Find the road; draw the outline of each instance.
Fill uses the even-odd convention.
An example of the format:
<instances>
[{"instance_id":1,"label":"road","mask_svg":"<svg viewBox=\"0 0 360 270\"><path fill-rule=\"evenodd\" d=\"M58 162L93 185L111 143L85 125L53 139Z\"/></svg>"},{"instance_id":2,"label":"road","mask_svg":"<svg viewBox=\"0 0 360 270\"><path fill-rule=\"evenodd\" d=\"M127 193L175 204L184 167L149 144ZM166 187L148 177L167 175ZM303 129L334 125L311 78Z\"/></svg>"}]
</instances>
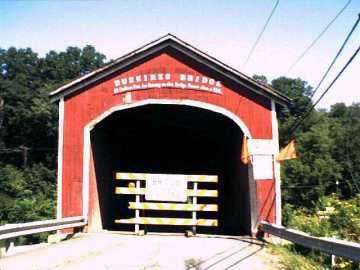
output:
<instances>
[{"instance_id":1,"label":"road","mask_svg":"<svg viewBox=\"0 0 360 270\"><path fill-rule=\"evenodd\" d=\"M0 265L0 270L32 270L36 269L45 270L51 269L62 270L88 269L105 270L121 269L138 270L156 270L165 269L178 270L190 269L194 270L237 269L255 270L270 269L281 269L276 257L268 253L262 242L257 240L245 237L228 238L212 236L203 236L193 237L156 235L136 236L106 232L95 234L82 234L74 238L55 244L40 247L36 249L22 253L1 258Z\"/></svg>"}]
</instances>

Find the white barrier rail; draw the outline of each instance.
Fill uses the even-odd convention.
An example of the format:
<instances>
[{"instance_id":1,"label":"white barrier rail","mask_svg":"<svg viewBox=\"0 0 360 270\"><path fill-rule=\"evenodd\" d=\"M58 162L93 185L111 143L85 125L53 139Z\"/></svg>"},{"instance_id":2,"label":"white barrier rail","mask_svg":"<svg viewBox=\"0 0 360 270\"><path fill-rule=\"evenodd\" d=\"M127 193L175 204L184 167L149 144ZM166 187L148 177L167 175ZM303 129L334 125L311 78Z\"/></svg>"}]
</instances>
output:
<instances>
[{"instance_id":1,"label":"white barrier rail","mask_svg":"<svg viewBox=\"0 0 360 270\"><path fill-rule=\"evenodd\" d=\"M309 248L315 249L331 255L334 255L350 259L354 261L360 261L360 244L352 242L331 238L315 237L301 231L290 229L280 226L262 221L261 224L262 230L266 233L282 238Z\"/></svg>"},{"instance_id":2,"label":"white barrier rail","mask_svg":"<svg viewBox=\"0 0 360 270\"><path fill-rule=\"evenodd\" d=\"M76 217L70 217L59 219L48 220L14 224L8 224L0 226L0 240L10 239L15 238L21 236L39 233L44 232L52 231L69 228L81 227L87 225L83 216L78 216Z\"/></svg>"}]
</instances>

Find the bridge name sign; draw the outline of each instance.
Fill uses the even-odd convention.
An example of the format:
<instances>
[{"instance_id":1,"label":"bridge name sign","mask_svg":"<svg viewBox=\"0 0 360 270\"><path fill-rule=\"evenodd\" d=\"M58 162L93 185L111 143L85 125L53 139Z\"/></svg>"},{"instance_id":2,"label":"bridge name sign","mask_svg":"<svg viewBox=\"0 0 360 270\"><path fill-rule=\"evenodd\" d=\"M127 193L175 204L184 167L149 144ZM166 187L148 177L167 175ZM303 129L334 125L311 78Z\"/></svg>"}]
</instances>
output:
<instances>
[{"instance_id":1,"label":"bridge name sign","mask_svg":"<svg viewBox=\"0 0 360 270\"><path fill-rule=\"evenodd\" d=\"M216 94L222 94L222 86L221 82L209 77L204 76L200 75L196 75L183 73L175 73L168 72L164 73L153 73L139 74L132 76L121 77L114 80L114 86L113 93L118 94L130 91L149 89L156 88L172 88L193 90L197 90L209 92Z\"/></svg>"}]
</instances>

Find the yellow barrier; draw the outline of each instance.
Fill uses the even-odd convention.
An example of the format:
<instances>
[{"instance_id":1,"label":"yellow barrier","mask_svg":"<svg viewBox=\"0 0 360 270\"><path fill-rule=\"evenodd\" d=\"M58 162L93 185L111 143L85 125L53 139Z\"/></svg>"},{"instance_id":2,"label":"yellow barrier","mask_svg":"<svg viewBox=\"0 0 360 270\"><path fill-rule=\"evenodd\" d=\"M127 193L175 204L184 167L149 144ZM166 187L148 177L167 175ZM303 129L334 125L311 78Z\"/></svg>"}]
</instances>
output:
<instances>
[{"instance_id":1,"label":"yellow barrier","mask_svg":"<svg viewBox=\"0 0 360 270\"><path fill-rule=\"evenodd\" d=\"M152 174L140 173L119 172L118 172L114 175L117 180L139 180L143 181L147 179ZM187 181L192 182L210 182L217 183L218 181L218 176L214 175L184 175L184 177Z\"/></svg>"},{"instance_id":2,"label":"yellow barrier","mask_svg":"<svg viewBox=\"0 0 360 270\"><path fill-rule=\"evenodd\" d=\"M198 189L198 183L203 182L218 183L218 176L214 175L165 175L171 177L181 177L188 182L193 182L193 189L187 189L186 192L188 197L192 197L192 203L179 203L157 202L141 202L141 196L146 195L146 189L141 187L141 181L149 180L154 178L154 174L122 172L117 172L115 176L116 180L124 180L133 181L128 184L128 187L115 187L115 194L131 195L135 195L136 202L129 202L129 209L135 209L135 218L125 219L119 219L115 220L115 223L122 224L135 224L135 233L139 233L139 224L150 225L175 225L192 226L193 233L196 233L196 226L218 226L218 222L217 219L197 219L197 211L218 212L218 204L197 204L198 197L210 197L214 198L218 197L218 191L216 190ZM140 217L140 210L158 210L181 211L192 211L192 218L175 218L153 217ZM159 175L163 177L164 175Z\"/></svg>"},{"instance_id":3,"label":"yellow barrier","mask_svg":"<svg viewBox=\"0 0 360 270\"><path fill-rule=\"evenodd\" d=\"M206 211L210 212L211 211L215 212L218 211L218 206L215 204L189 204L167 203L155 203L145 202L139 203L133 202L129 202L129 209L153 210L164 210L185 211Z\"/></svg>"},{"instance_id":4,"label":"yellow barrier","mask_svg":"<svg viewBox=\"0 0 360 270\"><path fill-rule=\"evenodd\" d=\"M129 187L131 188L125 187L116 187L115 190L115 194L135 195L145 195L145 188L140 188L138 189L134 187ZM202 197L218 197L218 191L216 190L205 190L201 189L197 190L190 190L192 189L187 190L187 196Z\"/></svg>"},{"instance_id":5,"label":"yellow barrier","mask_svg":"<svg viewBox=\"0 0 360 270\"><path fill-rule=\"evenodd\" d=\"M163 218L145 217L141 217L139 218L121 219L115 220L115 223L124 224L135 224L156 225L173 225L194 226L218 226L218 221L214 219L201 219L193 220L195 219L175 218Z\"/></svg>"}]
</instances>

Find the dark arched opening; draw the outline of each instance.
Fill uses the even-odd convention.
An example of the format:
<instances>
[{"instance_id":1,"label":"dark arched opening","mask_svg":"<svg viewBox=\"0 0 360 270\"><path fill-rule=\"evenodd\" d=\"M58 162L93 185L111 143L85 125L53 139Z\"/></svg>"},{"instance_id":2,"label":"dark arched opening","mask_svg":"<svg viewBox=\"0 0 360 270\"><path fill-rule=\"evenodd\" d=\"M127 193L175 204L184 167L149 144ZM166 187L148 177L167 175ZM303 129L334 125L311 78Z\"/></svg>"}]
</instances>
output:
<instances>
[{"instance_id":1,"label":"dark arched opening","mask_svg":"<svg viewBox=\"0 0 360 270\"><path fill-rule=\"evenodd\" d=\"M218 189L219 195L215 202L220 206L217 214L211 213L219 222L219 226L215 228L198 227L198 232L239 235L250 233L250 206L248 173L247 166L243 165L240 160L243 133L235 122L224 115L196 107L179 105L147 105L115 112L95 126L91 133L91 142L102 223L104 229L113 230L133 230L133 225L115 224L114 220L120 218L134 218L134 210L128 210L128 200L134 201L133 195L114 195L115 186L122 185L113 177L116 171L170 174L196 174L219 175L219 184L209 187ZM187 229L183 227L157 226L149 225L145 229L151 232L156 231L178 232ZM160 213L160 215L174 215L178 217L190 217L191 213L176 213ZM200 183L205 189L214 184ZM201 213L205 218L210 213ZM145 215L155 214L147 212Z\"/></svg>"}]
</instances>

